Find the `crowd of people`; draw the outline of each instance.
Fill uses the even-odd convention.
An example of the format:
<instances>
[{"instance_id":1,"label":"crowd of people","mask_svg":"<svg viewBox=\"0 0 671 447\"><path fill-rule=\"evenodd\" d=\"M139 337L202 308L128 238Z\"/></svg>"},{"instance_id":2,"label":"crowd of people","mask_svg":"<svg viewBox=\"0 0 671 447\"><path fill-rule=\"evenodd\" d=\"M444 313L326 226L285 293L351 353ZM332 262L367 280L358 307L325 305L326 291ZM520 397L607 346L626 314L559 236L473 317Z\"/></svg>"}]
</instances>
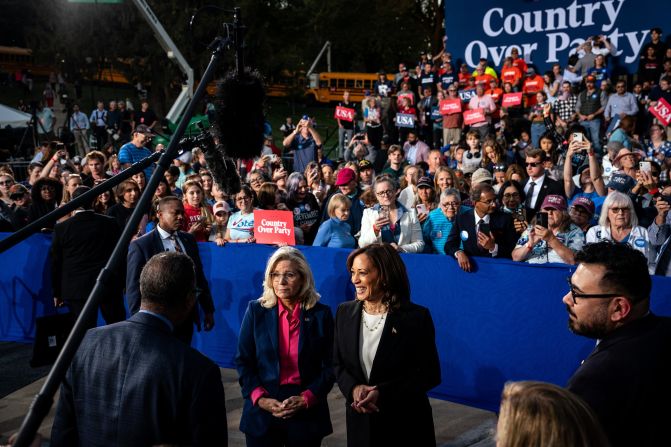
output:
<instances>
[{"instance_id":1,"label":"crowd of people","mask_svg":"<svg viewBox=\"0 0 671 447\"><path fill-rule=\"evenodd\" d=\"M357 299L340 305L335 317L319 300L310 268L300 251L283 246L267 261L262 298L249 304L243 320L236 359L245 404L240 425L249 445L318 445L332 429L325 397L336 382L346 401L349 445L436 445L427 392L441 381L433 324L429 310L410 302L410 286L400 253L449 255L466 272L477 272L477 257L502 258L519 262L578 264L564 299L574 333L603 340L568 385L576 395L531 383L511 384L504 391L499 430L502 446L546 444L537 439L540 428L521 438L530 421L547 413L522 414L542 397L548 413L568 423L555 445L626 445L638 439L656 440L662 423L644 407L669 393L659 374L669 372L668 360L651 360L668 349L668 322L649 313L650 274L671 276L671 146L668 128L647 110L662 99L671 103L671 58L658 29L652 29L652 41L643 46L640 74L630 90L625 78L610 79L608 41L598 35L581 44L565 69L557 65L541 76L515 49L498 70L483 59L473 73L465 64L457 71L447 50L433 59L423 55L412 74L403 62L393 79L383 72L362 104L352 104L346 91L339 106L356 109L353 122L338 119L339 145L331 160L312 117L284 123L280 148L268 134L260 157L239 161L243 187L231 197L217 187L200 148L183 152L166 171L130 245L125 271L119 272L133 316L126 325L90 332L65 382L54 430L54 445L88 444L108 435L92 429L105 401L83 366L97 356L94 339L119 334L119 343L129 343L144 333L136 327L147 325L189 343L195 326L209 331L214 325L214 307L195 242L211 242L223 247L230 243L255 243L254 209L291 211L297 244L354 249L346 261ZM25 181L17 183L10 167L0 166L0 231L14 231L38 219L151 154L156 117L144 100L141 110L112 125L118 110L101 102L89 117L74 108L70 127L75 134L75 149L48 140L37 150ZM154 168L149 167L44 230L54 230L54 277L56 305L66 305L77 314L86 295L60 286L78 269L67 249L82 249L85 238L98 243L87 252L112 252L109 244L125 227ZM639 371L652 379L626 396L638 409L635 433L610 389L595 386L616 369L626 378L623 353L635 355L614 342L624 335L654 337L656 343L636 353ZM189 303L161 301L161 271L171 262L191 265L172 297ZM152 443L189 438L187 429L157 425L141 436ZM70 228L90 227L91 214L107 215L96 228L108 228L105 242L92 232L87 238ZM91 408L77 407L76 389L97 390ZM216 415L222 411L224 390L213 384L220 403L200 394ZM181 349L172 360L201 362L206 370L211 364ZM462 111L481 110L481 119L466 124ZM108 323L124 320L116 308L103 313ZM208 444L216 432L203 429L194 440ZM504 96L522 93L518 104L503 106ZM93 125L98 148L89 148L87 134ZM113 291L107 302L121 299L121 290ZM164 339L158 350L175 349ZM204 380L186 370L190 381ZM164 430L173 434L166 439L156 435ZM182 253L162 259L163 251ZM660 396L654 396L652 385L660 385Z\"/></svg>"},{"instance_id":2,"label":"crowd of people","mask_svg":"<svg viewBox=\"0 0 671 447\"><path fill-rule=\"evenodd\" d=\"M260 158L239 161L245 187L231 198L217 188L199 148L183 153L166 172L154 199L174 195L183 201L186 215L182 229L193 234L198 242L254 243L254 209L292 211L297 244L347 248L363 247L374 242L390 242L399 252L448 254L467 272L473 269L472 256L500 257L528 263L559 262L573 264L573 254L586 243L604 240L626 243L647 255L651 272L664 275L671 272L668 256L671 200L669 128L647 111L650 106L663 99L671 101L671 72L661 70L670 63L658 28L643 49L643 66L650 68L651 60L659 61L656 76L640 74L629 93L626 78L610 79L608 41L597 35L581 44L565 69L556 65L542 76L515 50L497 70L482 59L473 73L462 65L457 73L447 50L432 59L424 54L412 74L402 62L394 78L382 73L361 104L352 104L346 91L339 106L355 109L353 121L337 120L339 140L335 157L326 152L318 128L308 115L296 122L289 118L283 125L280 148L268 134ZM38 150L30 166L28 180L15 184L11 170L4 165L0 181L0 223L5 231L14 230L67 202L77 184L93 186L150 154L153 132L158 120L145 99L139 111L124 111L124 102L99 103L89 117L74 106L70 127L76 135L74 152L57 143L46 143ZM113 216L122 227L132 212L152 167L99 197L95 210ZM150 207L136 233L140 237L156 225L156 206ZM483 110L480 122L464 123L464 114L452 111ZM515 92L522 94L518 105L503 105L502 99ZM93 128L99 148L88 148L88 128ZM411 126L398 124L398 115L415 117ZM441 107L444 101L461 104L455 109ZM609 91L613 80L617 91Z\"/></svg>"}]
</instances>

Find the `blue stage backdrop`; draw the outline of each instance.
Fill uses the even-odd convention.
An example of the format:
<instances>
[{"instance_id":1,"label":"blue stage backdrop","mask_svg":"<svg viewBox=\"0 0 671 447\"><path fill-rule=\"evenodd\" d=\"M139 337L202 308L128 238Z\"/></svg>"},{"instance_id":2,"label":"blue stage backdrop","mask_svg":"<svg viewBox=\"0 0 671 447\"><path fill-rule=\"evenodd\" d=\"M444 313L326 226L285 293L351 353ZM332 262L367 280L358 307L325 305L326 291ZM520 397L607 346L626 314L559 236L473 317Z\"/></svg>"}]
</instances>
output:
<instances>
[{"instance_id":1,"label":"blue stage backdrop","mask_svg":"<svg viewBox=\"0 0 671 447\"><path fill-rule=\"evenodd\" d=\"M560 298L567 292L565 279L571 270L566 266L558 265L537 266L494 260L480 259L477 272L468 274L461 271L452 258L435 255L403 255L411 280L412 300L430 308L436 328L436 339L441 360L442 384L433 390L432 396L490 410L498 409L500 395L504 381L528 379L547 381L563 385L594 345L593 341L571 334L567 328L567 315ZM274 249L270 246L234 244L221 248L211 244L200 244L201 254L216 306L215 327L212 332L196 334L193 345L223 367L233 367L239 327L248 301L260 297L265 263ZM37 235L3 254L0 260L0 340L30 342L34 334L34 317L55 312L52 303L48 254L50 237ZM345 263L349 251L315 247L302 247L313 270L322 301L335 309L340 302L352 299L353 293ZM652 307L658 314L671 315L671 278L654 277Z\"/></svg>"},{"instance_id":2,"label":"blue stage backdrop","mask_svg":"<svg viewBox=\"0 0 671 447\"><path fill-rule=\"evenodd\" d=\"M472 67L476 65L481 57L486 58L496 67L501 67L504 57L509 55L512 47L516 46L524 56L544 72L554 63L558 62L565 68L570 50L575 48L587 38L596 35L606 35L616 48L616 60L610 68L625 67L631 72L636 72L640 48L650 40L649 31L654 26L665 27L662 11L668 9L668 3L652 0L618 0L596 1L572 0L515 0L503 2L499 0L481 0L474 2L447 0L445 4L445 23L447 38L447 49L452 53L455 60L462 60Z\"/></svg>"}]
</instances>

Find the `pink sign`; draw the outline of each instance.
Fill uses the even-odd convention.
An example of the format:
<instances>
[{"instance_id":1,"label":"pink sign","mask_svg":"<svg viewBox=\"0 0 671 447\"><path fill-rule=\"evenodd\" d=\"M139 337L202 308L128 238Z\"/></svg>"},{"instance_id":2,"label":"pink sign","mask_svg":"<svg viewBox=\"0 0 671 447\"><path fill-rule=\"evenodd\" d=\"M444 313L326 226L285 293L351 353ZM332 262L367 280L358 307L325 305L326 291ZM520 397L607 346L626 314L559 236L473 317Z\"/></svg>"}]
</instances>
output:
<instances>
[{"instance_id":1,"label":"pink sign","mask_svg":"<svg viewBox=\"0 0 671 447\"><path fill-rule=\"evenodd\" d=\"M671 105L661 97L657 102L654 107L649 108L650 113L654 115L664 126L668 126L671 121Z\"/></svg>"},{"instance_id":2,"label":"pink sign","mask_svg":"<svg viewBox=\"0 0 671 447\"><path fill-rule=\"evenodd\" d=\"M348 108L340 106L336 106L334 118L346 121L351 122L354 120L355 113L355 109Z\"/></svg>"},{"instance_id":3,"label":"pink sign","mask_svg":"<svg viewBox=\"0 0 671 447\"><path fill-rule=\"evenodd\" d=\"M447 115L456 113L460 113L462 110L461 103L461 99L445 99L440 102L439 108L441 115Z\"/></svg>"},{"instance_id":4,"label":"pink sign","mask_svg":"<svg viewBox=\"0 0 671 447\"><path fill-rule=\"evenodd\" d=\"M485 110L481 108L477 108L479 109L468 110L463 113L464 124L469 125L479 123L486 121L486 117L484 111Z\"/></svg>"},{"instance_id":5,"label":"pink sign","mask_svg":"<svg viewBox=\"0 0 671 447\"><path fill-rule=\"evenodd\" d=\"M293 213L289 211L263 210L254 210L254 236L257 243L266 244L280 244L295 245L295 237Z\"/></svg>"},{"instance_id":6,"label":"pink sign","mask_svg":"<svg viewBox=\"0 0 671 447\"><path fill-rule=\"evenodd\" d=\"M521 92L517 93L510 93L504 94L502 98L502 102L501 106L503 107L507 107L521 105L522 101L523 94L524 93Z\"/></svg>"}]
</instances>

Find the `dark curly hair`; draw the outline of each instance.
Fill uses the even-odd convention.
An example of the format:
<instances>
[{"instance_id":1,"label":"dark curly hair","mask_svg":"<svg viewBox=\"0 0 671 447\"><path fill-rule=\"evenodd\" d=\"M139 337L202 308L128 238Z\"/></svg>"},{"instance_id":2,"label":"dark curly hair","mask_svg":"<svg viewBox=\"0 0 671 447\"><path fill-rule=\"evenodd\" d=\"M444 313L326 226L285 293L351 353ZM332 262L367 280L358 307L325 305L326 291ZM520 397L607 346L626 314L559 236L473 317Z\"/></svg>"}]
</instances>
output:
<instances>
[{"instance_id":1,"label":"dark curly hair","mask_svg":"<svg viewBox=\"0 0 671 447\"><path fill-rule=\"evenodd\" d=\"M410 301L410 286L409 281L404 263L397 251L390 244L384 243L375 243L365 247L357 249L350 254L347 259L347 267L350 271L355 258L361 255L366 255L374 265L379 274L377 289L383 291L382 302L389 304L390 311L397 309L404 303Z\"/></svg>"},{"instance_id":2,"label":"dark curly hair","mask_svg":"<svg viewBox=\"0 0 671 447\"><path fill-rule=\"evenodd\" d=\"M578 252L575 257L576 264L595 264L604 266L605 271L600 284L626 297L633 303L649 300L652 285L652 281L648 269L647 258L639 251L626 244L619 244L607 241L585 245L584 249Z\"/></svg>"}]
</instances>

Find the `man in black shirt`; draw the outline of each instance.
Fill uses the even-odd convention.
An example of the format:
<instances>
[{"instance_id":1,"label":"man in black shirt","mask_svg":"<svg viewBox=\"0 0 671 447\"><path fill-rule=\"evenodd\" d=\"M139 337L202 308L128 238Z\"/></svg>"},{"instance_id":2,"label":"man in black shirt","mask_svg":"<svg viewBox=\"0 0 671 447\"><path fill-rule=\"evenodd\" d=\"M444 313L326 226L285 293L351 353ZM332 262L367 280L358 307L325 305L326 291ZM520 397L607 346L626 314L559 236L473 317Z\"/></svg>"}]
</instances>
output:
<instances>
[{"instance_id":1,"label":"man in black shirt","mask_svg":"<svg viewBox=\"0 0 671 447\"><path fill-rule=\"evenodd\" d=\"M133 120L133 129L139 125L143 125L147 126L150 130L154 129L158 122L157 116L152 109L149 108L149 104L147 100L141 100L141 110L135 113Z\"/></svg>"}]
</instances>

